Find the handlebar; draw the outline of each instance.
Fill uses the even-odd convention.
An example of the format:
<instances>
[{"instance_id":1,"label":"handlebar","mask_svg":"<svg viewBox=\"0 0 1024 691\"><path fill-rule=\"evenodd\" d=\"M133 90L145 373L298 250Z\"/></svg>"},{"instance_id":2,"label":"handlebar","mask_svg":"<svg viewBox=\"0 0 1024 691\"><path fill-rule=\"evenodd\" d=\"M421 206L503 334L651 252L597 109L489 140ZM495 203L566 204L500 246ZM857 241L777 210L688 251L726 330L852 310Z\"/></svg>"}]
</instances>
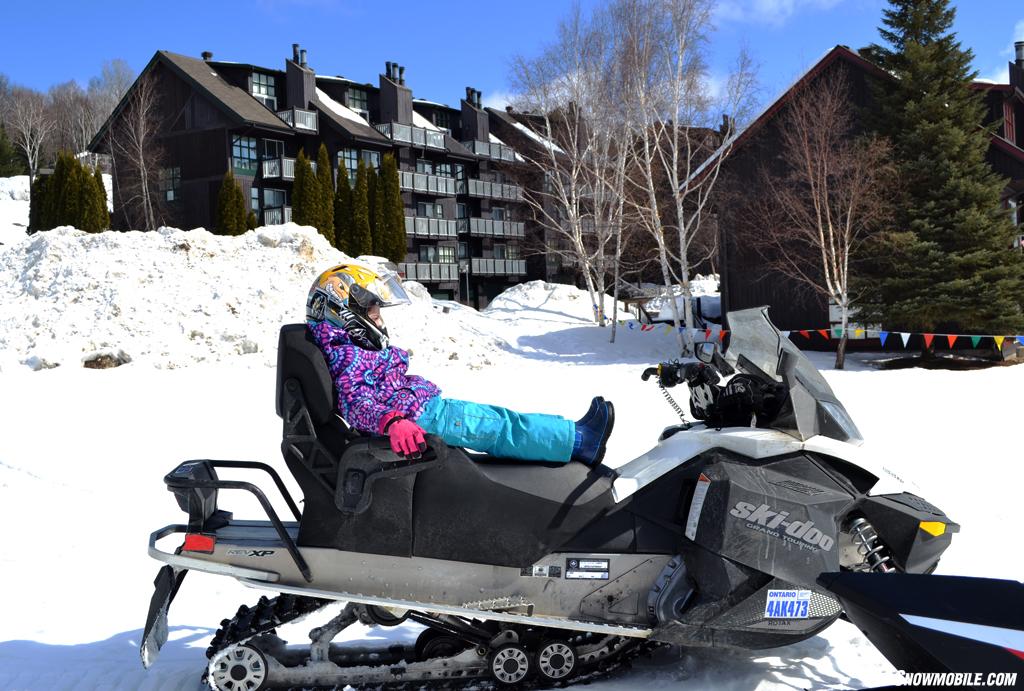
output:
<instances>
[{"instance_id":1,"label":"handlebar","mask_svg":"<svg viewBox=\"0 0 1024 691\"><path fill-rule=\"evenodd\" d=\"M658 367L654 367L646 368L643 372L641 376L642 380L645 381L649 380L651 376L658 376L660 369L660 364Z\"/></svg>"}]
</instances>

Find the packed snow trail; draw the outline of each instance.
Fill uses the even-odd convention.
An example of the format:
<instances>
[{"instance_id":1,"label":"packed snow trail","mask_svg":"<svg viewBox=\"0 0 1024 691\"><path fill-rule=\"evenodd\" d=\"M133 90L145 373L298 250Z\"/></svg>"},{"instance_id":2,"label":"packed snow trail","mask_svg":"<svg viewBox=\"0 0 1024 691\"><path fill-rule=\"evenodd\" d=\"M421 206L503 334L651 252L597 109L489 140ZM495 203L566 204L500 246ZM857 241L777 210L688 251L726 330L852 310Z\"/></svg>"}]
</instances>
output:
<instances>
[{"instance_id":1,"label":"packed snow trail","mask_svg":"<svg viewBox=\"0 0 1024 691\"><path fill-rule=\"evenodd\" d=\"M183 516L161 478L182 460L200 458L262 459L284 469L279 453L281 424L274 411L274 348L280 323L302 321L304 295L314 275L341 256L308 230L283 225L225 239L198 230L82 236L71 230L52 231L0 249L0 519L7 528L0 563L5 604L0 623L0 689L195 689L206 660L203 653L218 622L262 594L226 578L190 572L170 613L171 639L151 671L140 668L138 644L158 564L146 555L148 533ZM616 402L617 422L605 463L616 467L648 449L675 416L653 385L639 380L643 367L674 356L675 338L662 333L620 330L616 344L608 343L608 330L592 325L585 291L535 282L512 288L482 312L420 296L413 305L385 311L395 343L413 348L412 370L437 382L449 396L577 417L596 393ZM969 372L910 370L878 372L852 356L849 371L824 373L872 448L963 527L939 567L939 572L1020 579L1024 555L1013 549L1005 533L1024 475L1015 453L1018 412L1010 403L1024 384L1024 368L1012 367ZM719 650L664 650L620 677L590 685L597 689L678 688L683 681L688 689L860 688L894 683L892 668L853 626L840 621L821 635L794 646L757 653ZM122 348L133 362L110 371L82 369L81 358L101 348ZM222 492L220 504L242 518L260 513L248 495ZM174 260L174 244L188 241L195 258ZM295 631L282 630L283 637L302 640L309 621ZM402 626L387 635L412 638L417 629ZM204 332L203 345L188 336L194 328ZM259 346L253 353L237 346L246 339ZM60 367L32 371L44 359ZM814 356L819 367L828 367L828 356Z\"/></svg>"}]
</instances>

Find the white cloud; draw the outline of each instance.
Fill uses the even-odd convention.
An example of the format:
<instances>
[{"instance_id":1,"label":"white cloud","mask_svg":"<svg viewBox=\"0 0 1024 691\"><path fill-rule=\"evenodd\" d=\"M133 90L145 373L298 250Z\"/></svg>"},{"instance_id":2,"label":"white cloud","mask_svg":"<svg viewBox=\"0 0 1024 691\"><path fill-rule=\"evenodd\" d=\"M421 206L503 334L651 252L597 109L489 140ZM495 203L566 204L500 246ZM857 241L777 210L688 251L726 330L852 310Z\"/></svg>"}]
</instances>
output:
<instances>
[{"instance_id":1,"label":"white cloud","mask_svg":"<svg viewBox=\"0 0 1024 691\"><path fill-rule=\"evenodd\" d=\"M493 92L484 92L481 100L484 107L490 107L495 109L502 110L508 105L512 103L513 95L510 91L495 91Z\"/></svg>"},{"instance_id":2,"label":"white cloud","mask_svg":"<svg viewBox=\"0 0 1024 691\"><path fill-rule=\"evenodd\" d=\"M796 13L806 10L828 10L843 0L724 0L716 6L715 17L720 22L745 22L780 26Z\"/></svg>"},{"instance_id":3,"label":"white cloud","mask_svg":"<svg viewBox=\"0 0 1024 691\"><path fill-rule=\"evenodd\" d=\"M996 65L987 70L980 70L979 79L989 81L1005 84L1008 83L1009 76L1007 63L1014 59L1015 53L1013 43L1017 41L1024 41L1024 18L1015 24L1013 32L1013 37L1007 47L1001 50L999 54L1003 59Z\"/></svg>"}]
</instances>

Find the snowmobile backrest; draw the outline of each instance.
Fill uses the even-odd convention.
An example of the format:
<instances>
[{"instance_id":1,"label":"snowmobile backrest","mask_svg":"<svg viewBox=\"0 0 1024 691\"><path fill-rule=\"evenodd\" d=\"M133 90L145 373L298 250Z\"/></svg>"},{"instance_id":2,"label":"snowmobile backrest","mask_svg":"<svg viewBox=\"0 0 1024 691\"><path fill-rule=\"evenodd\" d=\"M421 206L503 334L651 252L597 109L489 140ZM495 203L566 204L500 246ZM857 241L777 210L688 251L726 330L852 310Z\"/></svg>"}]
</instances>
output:
<instances>
[{"instance_id":1,"label":"snowmobile backrest","mask_svg":"<svg viewBox=\"0 0 1024 691\"><path fill-rule=\"evenodd\" d=\"M305 324L291 324L281 327L279 339L277 367L276 410L278 415L284 419L286 408L286 383L293 378L300 385L307 409L313 422L318 425L326 422L332 417L336 404L332 380L324 356L311 337Z\"/></svg>"}]
</instances>

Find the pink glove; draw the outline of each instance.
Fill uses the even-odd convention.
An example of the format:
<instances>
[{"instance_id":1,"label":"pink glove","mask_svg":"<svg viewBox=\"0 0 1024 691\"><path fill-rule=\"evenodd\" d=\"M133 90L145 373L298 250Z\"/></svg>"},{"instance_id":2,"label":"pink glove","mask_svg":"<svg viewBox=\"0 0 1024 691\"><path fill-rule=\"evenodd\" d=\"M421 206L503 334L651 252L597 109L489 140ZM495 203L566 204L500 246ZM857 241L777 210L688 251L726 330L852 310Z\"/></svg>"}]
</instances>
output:
<instances>
[{"instance_id":1,"label":"pink glove","mask_svg":"<svg viewBox=\"0 0 1024 691\"><path fill-rule=\"evenodd\" d=\"M419 458L421 454L427 447L425 440L424 430L412 421L404 418L400 418L389 422L387 430L392 450L398 454L410 458Z\"/></svg>"}]
</instances>

